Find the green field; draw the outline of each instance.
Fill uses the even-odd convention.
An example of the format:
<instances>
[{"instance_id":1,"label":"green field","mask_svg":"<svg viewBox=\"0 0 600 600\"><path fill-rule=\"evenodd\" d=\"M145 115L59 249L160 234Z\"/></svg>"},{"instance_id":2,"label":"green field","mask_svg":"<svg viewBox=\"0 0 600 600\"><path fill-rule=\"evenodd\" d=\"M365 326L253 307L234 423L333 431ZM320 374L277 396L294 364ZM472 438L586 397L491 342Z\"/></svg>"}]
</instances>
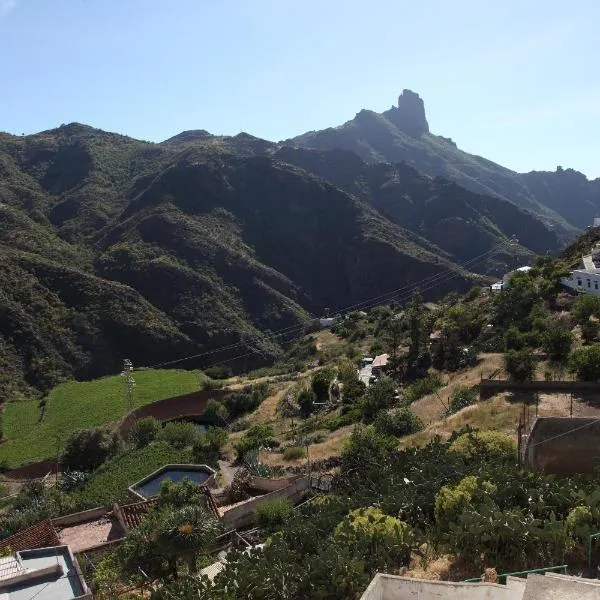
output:
<instances>
[{"instance_id":1,"label":"green field","mask_svg":"<svg viewBox=\"0 0 600 600\"><path fill-rule=\"evenodd\" d=\"M37 400L7 403L3 415L3 431L6 442L0 445L0 459L10 467L15 467L47 458L56 456L57 446L62 449L70 434L76 430L120 421L127 412L127 403L125 381L122 376L111 376L88 382L70 382L59 385L50 392L47 398L46 414L43 421L39 423L40 411ZM169 370L143 370L133 373L136 384L134 390L134 408L165 398L198 390L200 379L205 377L200 371Z\"/></svg>"},{"instance_id":2,"label":"green field","mask_svg":"<svg viewBox=\"0 0 600 600\"><path fill-rule=\"evenodd\" d=\"M89 480L73 496L77 509L83 509L109 505L115 502L124 503L135 501L131 496L127 488L159 468L166 464L183 464L191 462L191 453L189 449L175 449L163 441L157 441L144 448L127 452L106 463L93 473Z\"/></svg>"}]
</instances>

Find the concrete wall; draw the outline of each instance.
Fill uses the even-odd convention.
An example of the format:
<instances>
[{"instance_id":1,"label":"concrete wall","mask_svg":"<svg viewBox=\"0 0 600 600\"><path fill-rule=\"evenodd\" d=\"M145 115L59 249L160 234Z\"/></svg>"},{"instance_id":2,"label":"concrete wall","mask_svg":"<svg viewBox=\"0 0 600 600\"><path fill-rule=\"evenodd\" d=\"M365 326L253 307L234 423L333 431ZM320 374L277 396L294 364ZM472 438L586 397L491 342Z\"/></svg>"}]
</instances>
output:
<instances>
[{"instance_id":1,"label":"concrete wall","mask_svg":"<svg viewBox=\"0 0 600 600\"><path fill-rule=\"evenodd\" d=\"M289 498L291 502L295 504L303 498L310 485L310 479L307 477L300 477L292 484L284 488L253 499L231 509L224 513L222 520L225 525L235 529L252 524L254 521L254 510L263 503L279 497Z\"/></svg>"},{"instance_id":2,"label":"concrete wall","mask_svg":"<svg viewBox=\"0 0 600 600\"><path fill-rule=\"evenodd\" d=\"M527 441L524 454L525 466L534 471L555 474L569 475L577 473L593 473L596 468L600 467L600 419L580 417L576 418L562 417L539 417L535 421Z\"/></svg>"},{"instance_id":3,"label":"concrete wall","mask_svg":"<svg viewBox=\"0 0 600 600\"><path fill-rule=\"evenodd\" d=\"M360 600L520 600L521 596L513 590L502 585L487 583L476 583L432 581L381 574L377 574L362 596Z\"/></svg>"},{"instance_id":4,"label":"concrete wall","mask_svg":"<svg viewBox=\"0 0 600 600\"><path fill-rule=\"evenodd\" d=\"M596 393L600 392L600 382L564 381L533 381L518 383L507 380L483 379L479 383L480 391L480 399L485 399L504 391L542 392L546 393L548 392L571 393L592 392Z\"/></svg>"},{"instance_id":5,"label":"concrete wall","mask_svg":"<svg viewBox=\"0 0 600 600\"><path fill-rule=\"evenodd\" d=\"M594 272L583 269L573 270L570 277L561 279L562 284L571 289L600 296L600 272Z\"/></svg>"},{"instance_id":6,"label":"concrete wall","mask_svg":"<svg viewBox=\"0 0 600 600\"><path fill-rule=\"evenodd\" d=\"M104 506L96 508L51 519L52 526L61 527L66 525L70 525L82 523L104 517L108 511Z\"/></svg>"},{"instance_id":7,"label":"concrete wall","mask_svg":"<svg viewBox=\"0 0 600 600\"><path fill-rule=\"evenodd\" d=\"M285 477L277 478L276 479L263 477L252 476L250 482L252 488L259 491L270 492L282 489L294 483L299 478L298 474Z\"/></svg>"}]
</instances>

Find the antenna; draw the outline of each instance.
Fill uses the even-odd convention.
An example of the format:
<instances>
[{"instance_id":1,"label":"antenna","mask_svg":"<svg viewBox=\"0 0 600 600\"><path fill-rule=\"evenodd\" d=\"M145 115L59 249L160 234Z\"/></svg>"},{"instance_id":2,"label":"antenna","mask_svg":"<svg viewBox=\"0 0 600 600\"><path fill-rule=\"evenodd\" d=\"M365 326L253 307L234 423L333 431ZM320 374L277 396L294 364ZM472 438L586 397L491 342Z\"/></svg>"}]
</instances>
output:
<instances>
[{"instance_id":1,"label":"antenna","mask_svg":"<svg viewBox=\"0 0 600 600\"><path fill-rule=\"evenodd\" d=\"M131 373L133 372L133 365L130 359L123 359L123 370L121 374L125 379L126 386L127 392L127 408L128 412L132 410L133 406L133 390L136 384Z\"/></svg>"}]
</instances>

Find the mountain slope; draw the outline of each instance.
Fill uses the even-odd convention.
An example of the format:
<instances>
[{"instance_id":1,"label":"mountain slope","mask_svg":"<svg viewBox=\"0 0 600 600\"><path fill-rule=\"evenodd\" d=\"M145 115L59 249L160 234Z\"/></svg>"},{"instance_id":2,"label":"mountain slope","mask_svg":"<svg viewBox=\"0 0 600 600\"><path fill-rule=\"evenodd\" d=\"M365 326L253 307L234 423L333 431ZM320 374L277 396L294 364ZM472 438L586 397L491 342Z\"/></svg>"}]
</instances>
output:
<instances>
[{"instance_id":1,"label":"mountain slope","mask_svg":"<svg viewBox=\"0 0 600 600\"><path fill-rule=\"evenodd\" d=\"M554 174L521 175L483 158L463 152L451 139L430 134L422 100L410 90L404 90L398 101L398 105L382 113L362 110L351 120L338 127L309 132L280 143L284 145L325 150L346 149L354 152L367 162L403 162L428 175L445 177L477 193L496 196L510 201L532 212L545 223L555 229L563 237L572 237L576 231L590 224L594 216L600 212L600 181L589 181L579 173L575 185L567 185L559 201L556 196Z\"/></svg>"}]
</instances>

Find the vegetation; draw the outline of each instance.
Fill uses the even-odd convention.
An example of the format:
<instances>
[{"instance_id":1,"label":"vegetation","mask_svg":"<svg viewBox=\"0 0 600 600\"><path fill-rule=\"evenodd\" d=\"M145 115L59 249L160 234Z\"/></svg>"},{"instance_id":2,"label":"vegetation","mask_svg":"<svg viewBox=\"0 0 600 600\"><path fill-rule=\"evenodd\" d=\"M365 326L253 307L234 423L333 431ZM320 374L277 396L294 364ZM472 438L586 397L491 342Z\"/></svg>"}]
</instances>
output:
<instances>
[{"instance_id":1,"label":"vegetation","mask_svg":"<svg viewBox=\"0 0 600 600\"><path fill-rule=\"evenodd\" d=\"M62 449L73 431L102 426L106 423L120 420L127 412L127 402L125 385L122 376L111 376L87 382L71 382L62 384L52 390L46 399L44 410L40 409L37 401L32 400L8 403L4 410L4 435L7 441L0 446L0 458L11 467L55 456L57 447ZM135 408L157 400L194 391L198 386L199 373L192 371L166 370L141 370L134 373L136 384L133 396Z\"/></svg>"},{"instance_id":2,"label":"vegetation","mask_svg":"<svg viewBox=\"0 0 600 600\"><path fill-rule=\"evenodd\" d=\"M108 459L117 454L120 448L121 442L119 435L104 428L98 428L94 429L84 430L74 432L67 442L65 450L61 458L63 468L76 471L91 471L97 468Z\"/></svg>"},{"instance_id":3,"label":"vegetation","mask_svg":"<svg viewBox=\"0 0 600 600\"><path fill-rule=\"evenodd\" d=\"M290 446L285 448L283 452L283 456L284 460L288 461L297 460L306 456L306 448L299 446Z\"/></svg>"},{"instance_id":4,"label":"vegetation","mask_svg":"<svg viewBox=\"0 0 600 600\"><path fill-rule=\"evenodd\" d=\"M392 410L393 411L382 410L377 414L374 422L374 426L377 431L382 434L400 437L414 433L423 429L424 427L423 421L407 408Z\"/></svg>"},{"instance_id":5,"label":"vegetation","mask_svg":"<svg viewBox=\"0 0 600 600\"><path fill-rule=\"evenodd\" d=\"M288 498L279 497L269 500L260 503L255 510L255 516L259 525L269 531L276 531L289 519L293 512L293 506Z\"/></svg>"}]
</instances>

